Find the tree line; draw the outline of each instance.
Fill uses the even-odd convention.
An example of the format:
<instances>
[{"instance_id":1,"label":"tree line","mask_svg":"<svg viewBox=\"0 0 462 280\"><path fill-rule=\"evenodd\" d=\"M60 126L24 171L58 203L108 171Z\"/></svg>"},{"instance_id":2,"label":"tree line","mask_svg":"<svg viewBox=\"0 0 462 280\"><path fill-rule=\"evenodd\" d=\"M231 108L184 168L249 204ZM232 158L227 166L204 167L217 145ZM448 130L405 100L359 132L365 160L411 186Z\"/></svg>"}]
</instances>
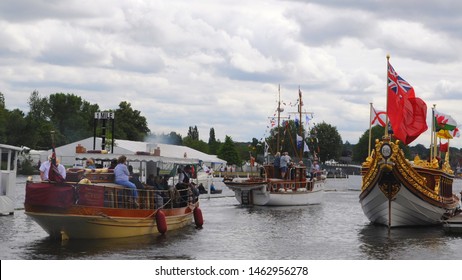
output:
<instances>
[{"instance_id":1,"label":"tree line","mask_svg":"<svg viewBox=\"0 0 462 280\"><path fill-rule=\"evenodd\" d=\"M185 137L173 131L167 134L153 134L148 127L146 118L128 102L124 101L120 103L118 108L102 108L97 104L93 104L74 94L56 93L46 97L41 97L38 91L33 91L28 99L29 111L25 113L18 109L10 110L6 109L4 96L0 91L0 143L18 146L25 146L36 150L50 149L52 145L50 132L54 131L55 146L60 146L93 136L95 127L94 114L99 111L106 111L113 112L115 116L114 134L115 138L136 141L149 141L187 146L205 153L216 155L230 164L240 165L252 157L256 158L256 162L263 163L268 159L263 156L267 154L273 155L278 151L286 151L291 154L294 160L301 156L305 158L316 158L322 162L332 159L345 163L355 163L360 164L368 155L369 130L366 130L355 145L343 141L335 126L323 122L315 125L309 129L302 127L295 121L287 121L280 127L272 128L268 136L260 139L253 138L250 142L234 142L231 136L226 135L223 142L216 138L214 127L210 128L208 143L200 139L197 126L190 126ZM403 146L406 155L410 160L417 154L424 159L429 156L429 150L422 145L418 145L413 147ZM451 148L451 165L456 166L460 157L461 151L455 148ZM372 128L372 139L380 139L383 134L383 128L377 126ZM112 132L109 128L106 132L107 138L113 138ZM101 126L96 126L96 135L101 135ZM299 135L303 142L297 142L295 135ZM303 152L306 144L310 152Z\"/></svg>"}]
</instances>

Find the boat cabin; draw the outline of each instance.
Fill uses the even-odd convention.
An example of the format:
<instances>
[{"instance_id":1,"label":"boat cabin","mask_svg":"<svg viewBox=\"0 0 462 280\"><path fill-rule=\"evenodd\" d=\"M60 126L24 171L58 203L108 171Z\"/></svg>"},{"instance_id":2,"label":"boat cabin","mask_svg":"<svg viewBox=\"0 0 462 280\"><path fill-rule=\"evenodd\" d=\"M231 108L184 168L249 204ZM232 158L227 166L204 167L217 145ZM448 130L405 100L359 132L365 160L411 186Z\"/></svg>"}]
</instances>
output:
<instances>
[{"instance_id":1,"label":"boat cabin","mask_svg":"<svg viewBox=\"0 0 462 280\"><path fill-rule=\"evenodd\" d=\"M14 213L15 203L15 195L16 197L15 189L16 185L17 165L18 154L22 151L22 148L3 144L0 144L0 156L1 154L0 163L0 215L11 215Z\"/></svg>"}]
</instances>

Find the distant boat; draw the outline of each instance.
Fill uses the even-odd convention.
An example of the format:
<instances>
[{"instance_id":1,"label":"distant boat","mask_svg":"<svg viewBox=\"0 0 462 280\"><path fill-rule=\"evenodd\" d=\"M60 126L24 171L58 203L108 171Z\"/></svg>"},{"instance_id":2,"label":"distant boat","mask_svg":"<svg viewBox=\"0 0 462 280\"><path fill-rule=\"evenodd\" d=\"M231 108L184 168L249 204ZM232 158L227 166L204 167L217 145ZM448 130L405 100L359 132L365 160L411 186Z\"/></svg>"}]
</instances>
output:
<instances>
[{"instance_id":1,"label":"distant boat","mask_svg":"<svg viewBox=\"0 0 462 280\"><path fill-rule=\"evenodd\" d=\"M0 156L1 154L0 163L0 215L10 215L14 214L15 204L15 192L16 182L18 153L22 150L22 148L4 144L0 144Z\"/></svg>"},{"instance_id":2,"label":"distant boat","mask_svg":"<svg viewBox=\"0 0 462 280\"><path fill-rule=\"evenodd\" d=\"M106 168L93 170L71 169L67 171L66 182L28 180L26 184L25 213L40 225L53 239L81 239L118 238L163 233L167 231L180 229L192 224L193 218L197 227L202 226L203 220L197 197L194 197L189 189L180 190L172 188L164 191L148 189L142 190L138 189L139 200L135 201L132 190L114 183L114 172ZM142 155L131 155L130 159L135 162L146 163L152 163L153 157ZM117 158L117 155L107 155L103 157ZM99 156L91 153L91 157ZM80 153L80 157L86 156Z\"/></svg>"},{"instance_id":3,"label":"distant boat","mask_svg":"<svg viewBox=\"0 0 462 280\"><path fill-rule=\"evenodd\" d=\"M266 164L262 166L264 171L260 177L236 178L231 181L227 180L224 181L225 185L234 192L236 198L240 204L247 205L278 206L291 206L315 204L319 204L322 202L326 177L321 171L314 174L313 178L309 178L306 165L299 163L290 167L286 174L285 178L279 178L279 170L276 170L272 164ZM299 119L302 120L302 94L299 89L298 111ZM281 102L279 100L277 109L278 113L278 129L279 127L279 113L283 111L280 107ZM303 144L301 147L299 155L301 160L304 150ZM301 121L299 126L300 130L298 134L302 135L302 125ZM279 150L279 137L278 142L276 150Z\"/></svg>"},{"instance_id":4,"label":"distant boat","mask_svg":"<svg viewBox=\"0 0 462 280\"><path fill-rule=\"evenodd\" d=\"M245 205L278 206L291 206L315 204L321 204L324 191L325 180L325 176L320 174L312 180L306 177L306 166L293 166L294 176L287 179L272 178L271 174L275 173L272 165L264 165L267 176L262 178L248 178L236 179L232 181L225 181L226 186L235 192L235 196L239 203Z\"/></svg>"},{"instance_id":5,"label":"distant boat","mask_svg":"<svg viewBox=\"0 0 462 280\"><path fill-rule=\"evenodd\" d=\"M399 146L400 141L407 145L427 129L426 120L426 106L423 101L415 97L413 88L396 73L388 62L388 99L393 98L387 102L399 107L387 111L394 133L390 136L385 128L385 136L381 139L377 139L374 148L362 166L362 185L359 200L364 213L369 220L373 223L385 225L389 227L418 226L424 226L441 224L455 214L460 204L460 200L453 192L454 174L449 164L449 154L447 150L444 163L438 157L436 148L435 121L435 113L433 109L432 138L431 154L429 160L421 160L417 155L412 163L406 159L403 151ZM408 109L412 106L414 114L409 114ZM391 141L392 135L401 140ZM407 101L407 107L400 108Z\"/></svg>"}]
</instances>

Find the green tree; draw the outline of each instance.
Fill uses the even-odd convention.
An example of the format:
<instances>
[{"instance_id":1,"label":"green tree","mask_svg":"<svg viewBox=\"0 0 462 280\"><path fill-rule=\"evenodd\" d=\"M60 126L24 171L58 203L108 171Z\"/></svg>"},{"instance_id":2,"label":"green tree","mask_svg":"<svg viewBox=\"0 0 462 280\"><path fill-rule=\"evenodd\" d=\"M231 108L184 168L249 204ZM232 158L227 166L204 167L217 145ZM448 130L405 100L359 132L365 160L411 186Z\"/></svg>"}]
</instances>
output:
<instances>
[{"instance_id":1,"label":"green tree","mask_svg":"<svg viewBox=\"0 0 462 280\"><path fill-rule=\"evenodd\" d=\"M85 101L80 97L73 94L56 93L49 96L50 116L51 123L56 127L57 140L56 144L60 145L76 141L85 138L90 137L92 133L94 113L98 110L98 105L92 105Z\"/></svg>"},{"instance_id":2,"label":"green tree","mask_svg":"<svg viewBox=\"0 0 462 280\"><path fill-rule=\"evenodd\" d=\"M7 139L6 144L18 146L26 146L27 143L24 141L29 137L25 137L25 135L28 135L28 129L26 120L25 115L22 111L18 109L14 109L14 110L7 113L7 121L5 127L8 132Z\"/></svg>"},{"instance_id":3,"label":"green tree","mask_svg":"<svg viewBox=\"0 0 462 280\"><path fill-rule=\"evenodd\" d=\"M193 140L199 140L199 134L197 126L194 127L190 126L188 132L187 137L191 138Z\"/></svg>"},{"instance_id":4,"label":"green tree","mask_svg":"<svg viewBox=\"0 0 462 280\"><path fill-rule=\"evenodd\" d=\"M331 159L338 160L341 154L342 148L343 143L341 137L336 128L324 122L318 124L313 127L310 133L315 139L311 141L311 145L310 150L315 152L320 161L325 161Z\"/></svg>"},{"instance_id":5,"label":"green tree","mask_svg":"<svg viewBox=\"0 0 462 280\"><path fill-rule=\"evenodd\" d=\"M55 128L50 121L50 109L48 99L40 96L39 92L35 90L31 94L28 101L29 107L29 111L26 117L26 120L28 132L28 137L24 139L25 145L31 148L36 149L49 149L51 146L51 140L50 131L55 130Z\"/></svg>"},{"instance_id":6,"label":"green tree","mask_svg":"<svg viewBox=\"0 0 462 280\"><path fill-rule=\"evenodd\" d=\"M210 130L208 143L209 149L209 153L215 155L218 153L218 150L220 146L220 144L216 139L215 135L215 131L213 127Z\"/></svg>"},{"instance_id":7,"label":"green tree","mask_svg":"<svg viewBox=\"0 0 462 280\"><path fill-rule=\"evenodd\" d=\"M208 151L209 147L207 143L201 140L195 140L188 136L186 136L182 141L184 146L186 146L196 150L200 151L204 153L208 153Z\"/></svg>"},{"instance_id":8,"label":"green tree","mask_svg":"<svg viewBox=\"0 0 462 280\"><path fill-rule=\"evenodd\" d=\"M241 166L241 160L238 153L234 142L230 136L226 135L225 140L218 152L218 157L226 161L227 161L228 164Z\"/></svg>"},{"instance_id":9,"label":"green tree","mask_svg":"<svg viewBox=\"0 0 462 280\"><path fill-rule=\"evenodd\" d=\"M357 163L362 163L366 159L369 154L368 147L369 149L369 130L368 128L359 139L357 144L353 147L353 161ZM374 149L376 139L381 140L385 133L385 131L383 127L377 125L371 128L371 149ZM400 147L403 151L406 157L410 158L409 157L410 154L408 146L404 145L400 142Z\"/></svg>"},{"instance_id":10,"label":"green tree","mask_svg":"<svg viewBox=\"0 0 462 280\"><path fill-rule=\"evenodd\" d=\"M130 103L124 101L119 104L119 108L115 110L115 137L118 139L122 139L136 141L143 141L150 131L147 125L146 117L141 116L141 112L132 108Z\"/></svg>"}]
</instances>

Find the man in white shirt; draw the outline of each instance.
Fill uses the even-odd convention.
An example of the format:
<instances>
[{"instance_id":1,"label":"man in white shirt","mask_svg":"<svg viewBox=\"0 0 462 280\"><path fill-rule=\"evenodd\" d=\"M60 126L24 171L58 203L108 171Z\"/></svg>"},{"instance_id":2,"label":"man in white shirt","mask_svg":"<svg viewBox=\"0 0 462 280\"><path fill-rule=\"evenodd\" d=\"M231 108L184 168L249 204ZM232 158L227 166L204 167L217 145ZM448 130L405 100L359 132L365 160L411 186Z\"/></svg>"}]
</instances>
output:
<instances>
[{"instance_id":1,"label":"man in white shirt","mask_svg":"<svg viewBox=\"0 0 462 280\"><path fill-rule=\"evenodd\" d=\"M51 166L51 156L49 156L48 159L48 161L43 162L40 167L39 169L40 171L40 176L42 181L46 181L49 180L49 173ZM60 165L59 160L57 160L57 168L59 173L63 178L64 180L66 177L66 171L65 167L61 164Z\"/></svg>"}]
</instances>

